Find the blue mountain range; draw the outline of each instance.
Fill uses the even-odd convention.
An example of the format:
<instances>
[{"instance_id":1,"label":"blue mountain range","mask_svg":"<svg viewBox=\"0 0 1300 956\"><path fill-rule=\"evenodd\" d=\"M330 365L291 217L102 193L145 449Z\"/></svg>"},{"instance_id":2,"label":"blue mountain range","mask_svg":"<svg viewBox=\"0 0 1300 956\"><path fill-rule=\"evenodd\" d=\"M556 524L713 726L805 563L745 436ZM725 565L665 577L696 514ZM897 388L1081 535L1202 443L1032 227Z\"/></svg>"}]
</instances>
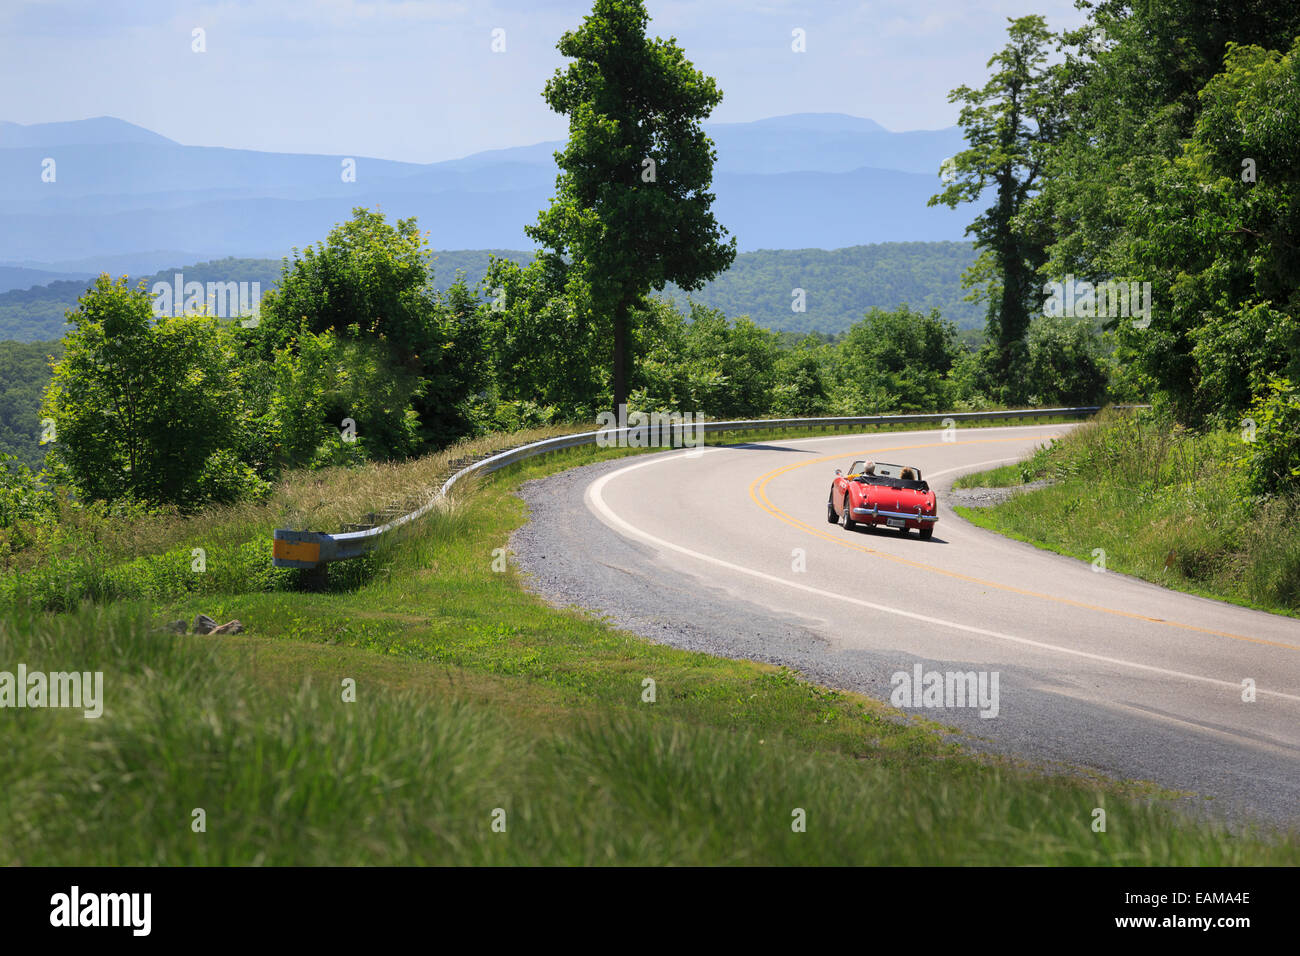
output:
<instances>
[{"instance_id":1,"label":"blue mountain range","mask_svg":"<svg viewBox=\"0 0 1300 956\"><path fill-rule=\"evenodd\" d=\"M421 165L372 158L268 152L184 145L120 119L101 118L26 126L0 121L0 265L65 273L150 272L165 265L231 256L276 258L320 239L355 206L379 206L393 218L417 217L435 249L530 248L522 229L548 204L554 190L556 142L483 152L449 161ZM868 119L839 114L797 114L744 123L711 124L706 127L716 146L715 213L743 250L833 248L882 242L961 240L972 211L926 207L926 199L937 191L940 162L965 147L959 129L893 132ZM344 182L345 161L355 162L355 182Z\"/></svg>"}]
</instances>

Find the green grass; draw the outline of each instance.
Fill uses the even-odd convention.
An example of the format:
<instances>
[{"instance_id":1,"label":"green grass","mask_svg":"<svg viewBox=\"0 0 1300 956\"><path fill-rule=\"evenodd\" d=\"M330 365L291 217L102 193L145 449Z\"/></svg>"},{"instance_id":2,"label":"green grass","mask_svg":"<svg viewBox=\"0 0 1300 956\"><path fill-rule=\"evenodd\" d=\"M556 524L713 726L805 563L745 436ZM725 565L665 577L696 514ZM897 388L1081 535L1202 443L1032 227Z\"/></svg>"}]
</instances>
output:
<instances>
[{"instance_id":1,"label":"green grass","mask_svg":"<svg viewBox=\"0 0 1300 956\"><path fill-rule=\"evenodd\" d=\"M991 508L957 508L957 514L975 524L1049 550L1091 562L1094 549L1104 549L1107 568L1176 589L1284 614L1300 614L1300 504L1284 498L1258 499L1246 495L1243 472L1235 462L1241 453L1240 435L1231 429L1197 434L1176 428L1151 414L1110 414L1075 430L1025 462L962 478L960 487L1006 487L1042 478L1054 482L1047 487L1027 491Z\"/></svg>"},{"instance_id":2,"label":"green grass","mask_svg":"<svg viewBox=\"0 0 1300 956\"><path fill-rule=\"evenodd\" d=\"M1040 776L955 755L925 727L895 727L877 719L878 707L794 680L788 673L652 648L659 660L637 661L634 652L626 674L588 666L588 686L423 665L352 650L313 655L309 646L271 637L252 644L170 637L149 631L146 612L123 606L38 621L7 622L4 651L34 667L76 666L106 671L108 705L99 720L37 709L7 713L4 786L0 789L0 864L1247 864L1300 860L1300 843L1255 835L1235 837L1091 781ZM660 675L659 702L641 704L638 662ZM1092 833L1093 808L1107 810L1107 833ZM341 699L343 677L357 679L357 702ZM806 832L793 832L794 813L804 811ZM504 833L491 829L496 811L504 811ZM202 810L206 830L194 832L195 810Z\"/></svg>"},{"instance_id":3,"label":"green grass","mask_svg":"<svg viewBox=\"0 0 1300 956\"><path fill-rule=\"evenodd\" d=\"M980 487L985 488L1004 488L1013 487L1023 484L1026 480L1022 471L1024 464L1010 464L986 471L962 476L953 482L953 487L959 489Z\"/></svg>"},{"instance_id":4,"label":"green grass","mask_svg":"<svg viewBox=\"0 0 1300 956\"><path fill-rule=\"evenodd\" d=\"M422 522L418 535L373 557L365 578L321 593L228 590L81 606L64 614L14 608L0 624L0 668L103 670L106 690L105 716L92 721L70 711L0 710L0 864L785 864L1050 864L1227 865L1300 863L1300 834L1234 833L1180 816L1160 790L1083 775L1054 776L1009 762L965 755L942 728L858 695L818 687L782 669L671 649L619 631L584 613L553 609L523 590L516 571L495 572L492 553L525 518L524 504L509 493L525 479L609 453L586 448L557 459L534 460L486 480ZM244 621L248 634L217 639L161 634L155 623L200 612ZM1105 834L1090 829L1097 806L1108 812ZM344 679L356 681L356 702L343 701ZM806 813L806 833L791 830L797 808ZM495 810L505 810L506 832L491 829ZM643 701L645 678L655 680L656 701ZM206 832L191 829L197 808L206 813Z\"/></svg>"}]
</instances>

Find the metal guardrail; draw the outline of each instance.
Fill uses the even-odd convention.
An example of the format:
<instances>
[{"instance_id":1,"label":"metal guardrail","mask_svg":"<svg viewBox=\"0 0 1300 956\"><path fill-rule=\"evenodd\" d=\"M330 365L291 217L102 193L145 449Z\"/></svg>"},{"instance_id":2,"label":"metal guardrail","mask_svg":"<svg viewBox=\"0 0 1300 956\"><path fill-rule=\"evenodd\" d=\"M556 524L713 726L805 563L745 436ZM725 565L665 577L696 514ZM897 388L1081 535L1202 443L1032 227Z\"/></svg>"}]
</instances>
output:
<instances>
[{"instance_id":1,"label":"metal guardrail","mask_svg":"<svg viewBox=\"0 0 1300 956\"><path fill-rule=\"evenodd\" d=\"M274 531L273 565L279 567L312 568L325 563L358 557L374 549L385 536L420 518L446 497L456 483L473 473L486 474L525 460L556 451L596 444L599 436L611 441L644 430L646 425L606 428L539 441L493 455L460 469L447 479L433 498L417 509L382 525L358 531L334 533L280 529ZM920 424L969 421L1006 420L1047 417L1085 417L1101 410L1100 406L1009 410L1001 411L865 416L771 419L694 422L663 422L674 440L681 439L684 432L714 433L727 431L899 424ZM1121 408L1142 406L1115 406Z\"/></svg>"}]
</instances>

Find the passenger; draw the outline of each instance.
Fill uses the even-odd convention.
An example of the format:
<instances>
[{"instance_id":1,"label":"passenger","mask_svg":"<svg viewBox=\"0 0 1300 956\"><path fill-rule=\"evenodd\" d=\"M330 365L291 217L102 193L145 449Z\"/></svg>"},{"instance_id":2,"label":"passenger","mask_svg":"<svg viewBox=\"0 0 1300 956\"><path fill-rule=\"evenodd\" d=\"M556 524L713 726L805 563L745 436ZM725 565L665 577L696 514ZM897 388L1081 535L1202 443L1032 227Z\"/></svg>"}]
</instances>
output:
<instances>
[{"instance_id":1,"label":"passenger","mask_svg":"<svg viewBox=\"0 0 1300 956\"><path fill-rule=\"evenodd\" d=\"M900 479L905 480L917 480L915 471L909 467L904 467L900 473Z\"/></svg>"},{"instance_id":2,"label":"passenger","mask_svg":"<svg viewBox=\"0 0 1300 956\"><path fill-rule=\"evenodd\" d=\"M873 461L865 461L861 474L868 475L875 475L875 465Z\"/></svg>"}]
</instances>

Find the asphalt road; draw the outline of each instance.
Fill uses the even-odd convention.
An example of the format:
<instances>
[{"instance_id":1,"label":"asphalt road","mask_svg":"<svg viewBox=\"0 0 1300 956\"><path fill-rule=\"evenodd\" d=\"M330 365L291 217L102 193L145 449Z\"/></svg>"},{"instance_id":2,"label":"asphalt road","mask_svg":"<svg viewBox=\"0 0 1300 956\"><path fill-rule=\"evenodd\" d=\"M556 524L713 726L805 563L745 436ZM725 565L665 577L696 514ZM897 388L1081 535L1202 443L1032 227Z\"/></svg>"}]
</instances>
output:
<instances>
[{"instance_id":1,"label":"asphalt road","mask_svg":"<svg viewBox=\"0 0 1300 956\"><path fill-rule=\"evenodd\" d=\"M1068 425L959 430L950 442L937 431L848 436L708 448L701 453L667 452L573 469L524 486L532 520L512 538L512 550L534 588L556 604L590 607L624 628L675 646L789 665L824 683L898 701L902 686L921 692L908 710L960 728L991 750L1153 782L1198 795L1189 802L1231 820L1300 824L1300 621L1175 592L1006 539L958 519L946 506L950 483L960 474L1016 460ZM938 493L941 518L931 541L889 530L847 532L826 522L825 504L834 469L862 457L918 466ZM983 700L961 700L968 680L944 675L973 673L983 684ZM1242 700L1247 679L1254 682L1254 701Z\"/></svg>"}]
</instances>

